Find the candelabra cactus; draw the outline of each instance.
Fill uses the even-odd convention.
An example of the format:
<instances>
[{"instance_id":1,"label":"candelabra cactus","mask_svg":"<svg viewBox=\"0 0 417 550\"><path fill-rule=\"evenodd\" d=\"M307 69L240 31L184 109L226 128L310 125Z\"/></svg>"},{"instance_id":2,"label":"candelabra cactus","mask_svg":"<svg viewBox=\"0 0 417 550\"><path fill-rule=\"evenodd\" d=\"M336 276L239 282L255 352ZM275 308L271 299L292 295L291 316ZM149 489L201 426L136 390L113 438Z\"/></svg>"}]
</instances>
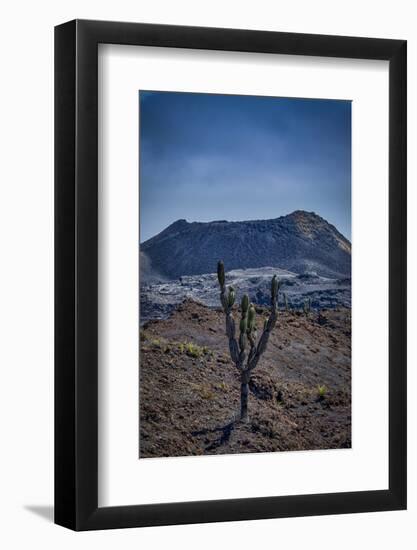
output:
<instances>
[{"instance_id":1,"label":"candelabra cactus","mask_svg":"<svg viewBox=\"0 0 417 550\"><path fill-rule=\"evenodd\" d=\"M271 300L269 317L265 319L261 337L257 340L256 312L254 305L249 303L249 297L245 294L242 298L240 306L241 312L241 318L239 324L239 336L237 340L235 323L232 313L232 308L235 302L235 291L233 287L229 287L226 292L224 263L219 260L217 268L218 281L220 288L220 300L225 314L226 326L226 334L228 338L230 355L233 362L240 373L241 383L241 402L240 417L242 421L248 421L248 404L249 384L251 373L257 365L261 356L266 349L269 337L277 321L277 305L280 283L275 274L271 282Z\"/></svg>"}]
</instances>

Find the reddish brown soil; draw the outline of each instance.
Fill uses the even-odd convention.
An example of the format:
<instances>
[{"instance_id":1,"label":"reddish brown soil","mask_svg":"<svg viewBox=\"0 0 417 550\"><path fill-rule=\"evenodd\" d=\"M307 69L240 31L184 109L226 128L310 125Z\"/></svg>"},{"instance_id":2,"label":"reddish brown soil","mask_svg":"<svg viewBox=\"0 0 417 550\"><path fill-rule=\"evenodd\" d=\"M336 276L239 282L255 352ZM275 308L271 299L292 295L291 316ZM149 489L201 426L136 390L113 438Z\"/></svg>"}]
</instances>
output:
<instances>
[{"instance_id":1,"label":"reddish brown soil","mask_svg":"<svg viewBox=\"0 0 417 550\"><path fill-rule=\"evenodd\" d=\"M317 313L303 314L283 311L269 341L268 348L253 373L250 385L248 424L236 421L240 399L239 373L230 360L222 312L187 300L167 320L147 322L140 333L140 458L150 457L346 448L351 447L351 313L349 309L327 310L321 313L320 323ZM268 314L266 310L258 309L258 325L262 326L259 318ZM318 385L327 387L324 397L319 397Z\"/></svg>"}]
</instances>

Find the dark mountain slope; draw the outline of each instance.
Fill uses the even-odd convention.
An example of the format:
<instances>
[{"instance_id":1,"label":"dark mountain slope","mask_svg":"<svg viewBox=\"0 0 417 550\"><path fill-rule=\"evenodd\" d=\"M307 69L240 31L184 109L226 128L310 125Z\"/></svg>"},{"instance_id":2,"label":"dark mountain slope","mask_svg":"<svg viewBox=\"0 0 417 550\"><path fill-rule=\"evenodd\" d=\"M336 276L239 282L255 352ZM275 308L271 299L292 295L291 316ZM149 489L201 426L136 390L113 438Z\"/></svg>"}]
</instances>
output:
<instances>
[{"instance_id":1,"label":"dark mountain slope","mask_svg":"<svg viewBox=\"0 0 417 550\"><path fill-rule=\"evenodd\" d=\"M197 222L189 223L185 220L178 220L156 236L141 244L141 255L145 255L149 265L161 276L172 279L185 275L195 275L214 272L219 259L223 260L227 270L264 267L266 266L277 267L298 273L313 272L326 277L350 277L351 263L351 244L336 228L316 214L303 211L296 211L289 215L270 220L245 221L239 222L216 221L207 223ZM146 273L141 273L141 282L145 282L149 276L149 267Z\"/></svg>"}]
</instances>

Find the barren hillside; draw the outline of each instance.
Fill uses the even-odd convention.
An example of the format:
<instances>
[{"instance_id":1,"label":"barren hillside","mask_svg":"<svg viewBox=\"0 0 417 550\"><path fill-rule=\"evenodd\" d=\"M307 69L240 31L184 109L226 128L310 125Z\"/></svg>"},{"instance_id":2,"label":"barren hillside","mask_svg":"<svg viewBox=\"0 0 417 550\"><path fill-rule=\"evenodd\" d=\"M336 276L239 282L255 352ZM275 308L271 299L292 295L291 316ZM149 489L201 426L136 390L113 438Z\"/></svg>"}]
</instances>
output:
<instances>
[{"instance_id":1,"label":"barren hillside","mask_svg":"<svg viewBox=\"0 0 417 550\"><path fill-rule=\"evenodd\" d=\"M270 339L268 348L254 372L250 387L249 408L250 421L246 425L234 421L239 408L240 390L239 376L229 357L222 312L187 299L165 320L149 321L141 328L140 341L140 457L172 456L342 448L351 447L351 376L350 372L351 350L351 313L348 307L305 314L281 311L278 322ZM267 311L257 306L259 324ZM324 395L320 395L319 386L325 386Z\"/></svg>"}]
</instances>

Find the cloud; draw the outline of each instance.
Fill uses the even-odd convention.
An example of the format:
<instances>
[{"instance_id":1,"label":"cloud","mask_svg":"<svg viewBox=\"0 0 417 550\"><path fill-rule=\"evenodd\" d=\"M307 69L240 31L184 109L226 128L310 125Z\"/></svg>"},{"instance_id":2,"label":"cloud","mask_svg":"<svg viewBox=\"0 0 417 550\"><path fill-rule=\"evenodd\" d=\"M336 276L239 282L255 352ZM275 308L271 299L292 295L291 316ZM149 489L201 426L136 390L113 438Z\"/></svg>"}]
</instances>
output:
<instances>
[{"instance_id":1,"label":"cloud","mask_svg":"<svg viewBox=\"0 0 417 550\"><path fill-rule=\"evenodd\" d=\"M350 102L323 100L308 100L158 92L141 92L139 97L140 105L140 147L141 234L149 237L161 230L178 217L195 220L268 218L277 216L298 208L315 211L324 216L350 237L350 189L351 137Z\"/></svg>"}]
</instances>

